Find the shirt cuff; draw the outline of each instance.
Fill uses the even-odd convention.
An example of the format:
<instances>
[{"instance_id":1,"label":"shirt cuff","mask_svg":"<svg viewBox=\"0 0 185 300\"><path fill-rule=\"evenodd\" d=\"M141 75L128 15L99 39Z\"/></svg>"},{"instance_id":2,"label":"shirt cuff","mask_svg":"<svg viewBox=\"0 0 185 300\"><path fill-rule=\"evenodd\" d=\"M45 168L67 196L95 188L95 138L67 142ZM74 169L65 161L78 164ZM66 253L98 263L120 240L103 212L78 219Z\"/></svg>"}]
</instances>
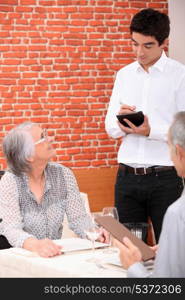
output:
<instances>
[{"instance_id":1,"label":"shirt cuff","mask_svg":"<svg viewBox=\"0 0 185 300\"><path fill-rule=\"evenodd\" d=\"M127 134L124 132L119 128L116 129L116 128L113 129L107 130L108 135L112 137L113 138L120 138L125 136Z\"/></svg>"},{"instance_id":2,"label":"shirt cuff","mask_svg":"<svg viewBox=\"0 0 185 300\"><path fill-rule=\"evenodd\" d=\"M15 244L13 245L12 246L20 248L23 248L23 245L26 239L30 238L34 238L36 237L30 234L24 233L26 234L21 235L21 237L20 238L16 240Z\"/></svg>"},{"instance_id":3,"label":"shirt cuff","mask_svg":"<svg viewBox=\"0 0 185 300\"><path fill-rule=\"evenodd\" d=\"M148 137L150 139L156 140L160 140L167 141L168 129L167 127L162 129L160 128L153 128L155 127L151 128L150 133Z\"/></svg>"},{"instance_id":4,"label":"shirt cuff","mask_svg":"<svg viewBox=\"0 0 185 300\"><path fill-rule=\"evenodd\" d=\"M134 264L129 267L127 273L127 277L130 278L138 278L149 277L150 275L150 274L143 265L142 263L138 262Z\"/></svg>"}]
</instances>

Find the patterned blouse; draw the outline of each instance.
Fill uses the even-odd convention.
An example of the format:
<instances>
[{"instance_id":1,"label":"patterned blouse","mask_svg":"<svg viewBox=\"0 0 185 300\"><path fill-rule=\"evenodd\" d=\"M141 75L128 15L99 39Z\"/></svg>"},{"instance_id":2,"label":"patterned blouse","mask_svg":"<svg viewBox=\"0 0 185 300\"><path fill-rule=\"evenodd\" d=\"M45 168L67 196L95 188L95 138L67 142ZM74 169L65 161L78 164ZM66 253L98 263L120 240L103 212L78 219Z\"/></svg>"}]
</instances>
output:
<instances>
[{"instance_id":1,"label":"patterned blouse","mask_svg":"<svg viewBox=\"0 0 185 300\"><path fill-rule=\"evenodd\" d=\"M66 213L70 227L78 236L85 237L84 228L89 225L90 219L89 215L87 213L77 185L75 177L70 169L56 163L48 163L48 164L45 170L45 178L46 182L42 202L38 204L34 195L29 188L27 175L17 176L9 171L5 172L0 181L0 217L4 220L0 225L0 234L5 235L12 247L22 247L24 240L30 237L35 237L39 239L47 238L52 239L61 239L62 234L64 214Z\"/></svg>"}]
</instances>

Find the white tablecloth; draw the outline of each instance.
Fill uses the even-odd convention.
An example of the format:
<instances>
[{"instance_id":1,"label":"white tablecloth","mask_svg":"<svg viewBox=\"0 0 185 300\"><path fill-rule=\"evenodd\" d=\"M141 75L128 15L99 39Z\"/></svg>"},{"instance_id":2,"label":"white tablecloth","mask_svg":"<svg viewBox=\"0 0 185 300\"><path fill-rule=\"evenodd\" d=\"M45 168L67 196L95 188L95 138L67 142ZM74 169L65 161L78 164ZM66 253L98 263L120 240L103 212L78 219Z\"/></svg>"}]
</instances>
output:
<instances>
[{"instance_id":1,"label":"white tablecloth","mask_svg":"<svg viewBox=\"0 0 185 300\"><path fill-rule=\"evenodd\" d=\"M85 250L81 251L71 252L50 258L43 258L32 252L23 249L17 248L12 248L4 250L0 250L0 277L40 277L45 278L43 277L78 278L101 278L126 277L126 271L121 267L111 264L107 263L113 254L114 258L116 254L106 253L109 252L105 249L99 249L95 250L95 255L98 261L102 263L101 265L87 261L92 256L92 252L89 250Z\"/></svg>"}]
</instances>

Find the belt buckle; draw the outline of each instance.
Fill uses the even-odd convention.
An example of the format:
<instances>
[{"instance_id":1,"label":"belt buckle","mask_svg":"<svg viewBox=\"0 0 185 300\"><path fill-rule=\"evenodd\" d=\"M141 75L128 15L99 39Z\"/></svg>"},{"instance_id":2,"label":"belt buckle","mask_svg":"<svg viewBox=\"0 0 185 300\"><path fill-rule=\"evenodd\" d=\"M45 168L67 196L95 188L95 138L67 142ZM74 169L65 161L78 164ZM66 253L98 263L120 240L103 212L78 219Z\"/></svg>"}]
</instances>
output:
<instances>
[{"instance_id":1,"label":"belt buckle","mask_svg":"<svg viewBox=\"0 0 185 300\"><path fill-rule=\"evenodd\" d=\"M142 168L144 169L144 172L142 174L138 173L137 172L137 168L134 168L134 174L137 175L146 175L147 174L146 167Z\"/></svg>"}]
</instances>

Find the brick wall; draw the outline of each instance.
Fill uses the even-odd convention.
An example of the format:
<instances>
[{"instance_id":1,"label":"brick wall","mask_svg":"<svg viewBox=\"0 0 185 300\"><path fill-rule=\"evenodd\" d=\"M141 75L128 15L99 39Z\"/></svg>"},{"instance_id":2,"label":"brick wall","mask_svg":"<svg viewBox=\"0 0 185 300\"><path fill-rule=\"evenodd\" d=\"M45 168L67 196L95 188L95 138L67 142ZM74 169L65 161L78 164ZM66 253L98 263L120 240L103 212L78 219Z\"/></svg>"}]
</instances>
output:
<instances>
[{"instance_id":1,"label":"brick wall","mask_svg":"<svg viewBox=\"0 0 185 300\"><path fill-rule=\"evenodd\" d=\"M49 134L55 136L55 146L57 150L57 161L73 168L103 167L116 165L117 146L119 142L108 137L104 128L104 121L115 77L116 71L125 65L133 61L133 57L129 35L129 25L131 17L140 9L150 7L167 12L167 0L126 1L113 0L0 0L0 144L6 132L16 124L29 120L40 123L45 127L49 128ZM0 147L0 169L6 168L2 152Z\"/></svg>"}]
</instances>

